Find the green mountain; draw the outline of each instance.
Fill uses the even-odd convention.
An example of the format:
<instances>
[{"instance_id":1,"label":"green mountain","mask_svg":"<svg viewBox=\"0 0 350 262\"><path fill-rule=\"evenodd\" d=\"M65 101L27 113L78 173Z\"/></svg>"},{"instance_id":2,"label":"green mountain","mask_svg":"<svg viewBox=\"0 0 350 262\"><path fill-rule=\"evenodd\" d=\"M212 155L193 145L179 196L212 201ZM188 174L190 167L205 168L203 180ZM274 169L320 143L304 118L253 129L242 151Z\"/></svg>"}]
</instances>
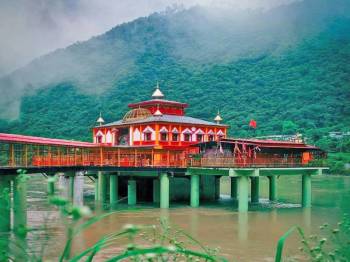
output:
<instances>
[{"instance_id":1,"label":"green mountain","mask_svg":"<svg viewBox=\"0 0 350 262\"><path fill-rule=\"evenodd\" d=\"M211 120L219 108L225 123L231 125L231 136L246 136L302 132L313 141L322 143L322 136L330 131L349 131L350 124L350 5L348 0L305 0L268 10L249 10L242 12L197 7L187 10L175 10L159 13L118 26L104 34L59 50L37 59L28 65L0 79L0 88L3 94L0 98L0 132L7 132L52 137L91 140L90 130L101 110L107 122L121 118L126 111L128 103L148 99L158 79L167 98L189 103L188 115ZM259 125L255 131L248 128L249 119L255 119Z\"/></svg>"}]
</instances>

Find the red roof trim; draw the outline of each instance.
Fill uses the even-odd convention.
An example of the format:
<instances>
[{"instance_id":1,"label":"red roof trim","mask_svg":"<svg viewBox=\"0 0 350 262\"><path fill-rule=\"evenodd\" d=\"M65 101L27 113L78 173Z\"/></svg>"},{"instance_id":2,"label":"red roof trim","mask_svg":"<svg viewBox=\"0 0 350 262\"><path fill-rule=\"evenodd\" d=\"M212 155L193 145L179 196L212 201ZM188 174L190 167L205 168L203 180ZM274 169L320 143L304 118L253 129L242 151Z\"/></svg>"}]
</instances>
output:
<instances>
[{"instance_id":1,"label":"red roof trim","mask_svg":"<svg viewBox=\"0 0 350 262\"><path fill-rule=\"evenodd\" d=\"M155 100L141 101L143 102L132 103L127 106L130 108L135 108L140 106L153 105L169 105L178 106L183 108L187 108L188 106L188 104L174 101L163 100L159 99L153 99Z\"/></svg>"},{"instance_id":2,"label":"red roof trim","mask_svg":"<svg viewBox=\"0 0 350 262\"><path fill-rule=\"evenodd\" d=\"M31 144L50 145L61 146L82 147L96 147L97 145L93 143L77 141L58 139L47 138L41 137L28 136L12 134L0 133L0 142L9 142L16 143Z\"/></svg>"}]
</instances>

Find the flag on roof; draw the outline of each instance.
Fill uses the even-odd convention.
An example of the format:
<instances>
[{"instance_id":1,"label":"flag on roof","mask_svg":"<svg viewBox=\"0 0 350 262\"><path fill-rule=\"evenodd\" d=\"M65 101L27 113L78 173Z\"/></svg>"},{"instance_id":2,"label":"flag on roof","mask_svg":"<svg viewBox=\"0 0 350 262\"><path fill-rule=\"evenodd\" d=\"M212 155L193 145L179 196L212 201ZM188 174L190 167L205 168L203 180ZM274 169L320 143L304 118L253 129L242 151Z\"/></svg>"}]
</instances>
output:
<instances>
[{"instance_id":1,"label":"flag on roof","mask_svg":"<svg viewBox=\"0 0 350 262\"><path fill-rule=\"evenodd\" d=\"M257 122L255 120L251 119L249 123L249 127L251 127L255 129L257 128Z\"/></svg>"}]
</instances>

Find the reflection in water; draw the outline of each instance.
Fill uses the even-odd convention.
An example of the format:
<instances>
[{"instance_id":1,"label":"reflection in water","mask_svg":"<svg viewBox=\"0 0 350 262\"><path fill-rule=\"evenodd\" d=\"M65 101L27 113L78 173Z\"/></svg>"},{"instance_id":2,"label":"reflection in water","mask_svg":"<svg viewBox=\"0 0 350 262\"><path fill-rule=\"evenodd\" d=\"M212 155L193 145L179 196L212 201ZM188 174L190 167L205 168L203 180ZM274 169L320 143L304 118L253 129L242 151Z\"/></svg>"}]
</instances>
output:
<instances>
[{"instance_id":1,"label":"reflection in water","mask_svg":"<svg viewBox=\"0 0 350 262\"><path fill-rule=\"evenodd\" d=\"M319 226L326 222L330 224L336 224L344 212L350 212L350 193L349 189L350 177L316 177L312 179L313 197L312 208L304 209L300 207L301 197L301 179L297 177L281 177L278 181L279 202L272 205L268 202L268 179L260 179L260 204L252 206L249 212L240 214L236 211L237 205L228 197L223 197L221 201L215 204L201 203L201 207L196 210L185 205L171 203L171 209L149 208L153 205L143 205L129 210L125 202L117 206L121 211L108 217L90 227L80 235L74 243L74 251L78 252L92 245L104 235L121 230L125 224L151 225L159 224L159 218L164 218L190 234L204 244L214 248L220 246L220 253L232 261L273 261L277 240L291 227L295 225L301 225L306 232L317 231ZM59 213L48 206L46 196L46 183L41 176L35 175L30 181L28 200L29 204L28 208L29 226L41 226L47 214L51 214L57 220L50 220L50 238L49 243L44 237L36 238L29 235L28 240L29 247L37 249L44 242L56 247L45 254L49 259L55 261L64 242L64 234L62 226L58 222ZM286 246L286 254L297 254L300 241L298 234L293 234L288 240ZM85 179L84 202L94 208L93 183ZM227 180L222 179L221 194L229 196L230 188ZM119 250L112 250L113 254Z\"/></svg>"},{"instance_id":2,"label":"reflection in water","mask_svg":"<svg viewBox=\"0 0 350 262\"><path fill-rule=\"evenodd\" d=\"M238 213L238 239L242 242L246 241L248 238L248 212L244 212L242 213Z\"/></svg>"}]
</instances>

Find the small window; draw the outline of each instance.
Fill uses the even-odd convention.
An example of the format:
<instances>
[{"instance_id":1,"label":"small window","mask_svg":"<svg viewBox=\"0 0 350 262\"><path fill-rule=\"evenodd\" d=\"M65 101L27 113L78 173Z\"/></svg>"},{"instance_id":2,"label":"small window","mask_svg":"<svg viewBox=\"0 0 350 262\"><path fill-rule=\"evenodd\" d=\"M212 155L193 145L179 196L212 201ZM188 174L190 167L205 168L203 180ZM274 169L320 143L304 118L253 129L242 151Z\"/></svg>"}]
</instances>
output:
<instances>
[{"instance_id":1,"label":"small window","mask_svg":"<svg viewBox=\"0 0 350 262\"><path fill-rule=\"evenodd\" d=\"M145 133L144 136L145 141L151 141L151 133Z\"/></svg>"},{"instance_id":2,"label":"small window","mask_svg":"<svg viewBox=\"0 0 350 262\"><path fill-rule=\"evenodd\" d=\"M198 140L196 141L202 142L203 140L203 135L201 134L197 134L196 139Z\"/></svg>"},{"instance_id":3,"label":"small window","mask_svg":"<svg viewBox=\"0 0 350 262\"><path fill-rule=\"evenodd\" d=\"M165 133L161 133L161 137L160 135L161 138L161 141L167 141L168 140L167 137L167 133L163 132Z\"/></svg>"},{"instance_id":4,"label":"small window","mask_svg":"<svg viewBox=\"0 0 350 262\"><path fill-rule=\"evenodd\" d=\"M191 135L189 134L184 134L184 141L188 142L191 141Z\"/></svg>"},{"instance_id":5,"label":"small window","mask_svg":"<svg viewBox=\"0 0 350 262\"><path fill-rule=\"evenodd\" d=\"M102 143L102 136L97 136L96 139L97 143L100 144Z\"/></svg>"},{"instance_id":6,"label":"small window","mask_svg":"<svg viewBox=\"0 0 350 262\"><path fill-rule=\"evenodd\" d=\"M178 134L177 133L173 133L172 137L172 141L176 142L177 140L178 142Z\"/></svg>"},{"instance_id":7,"label":"small window","mask_svg":"<svg viewBox=\"0 0 350 262\"><path fill-rule=\"evenodd\" d=\"M209 141L214 141L214 136L213 135L209 135L208 138Z\"/></svg>"}]
</instances>

